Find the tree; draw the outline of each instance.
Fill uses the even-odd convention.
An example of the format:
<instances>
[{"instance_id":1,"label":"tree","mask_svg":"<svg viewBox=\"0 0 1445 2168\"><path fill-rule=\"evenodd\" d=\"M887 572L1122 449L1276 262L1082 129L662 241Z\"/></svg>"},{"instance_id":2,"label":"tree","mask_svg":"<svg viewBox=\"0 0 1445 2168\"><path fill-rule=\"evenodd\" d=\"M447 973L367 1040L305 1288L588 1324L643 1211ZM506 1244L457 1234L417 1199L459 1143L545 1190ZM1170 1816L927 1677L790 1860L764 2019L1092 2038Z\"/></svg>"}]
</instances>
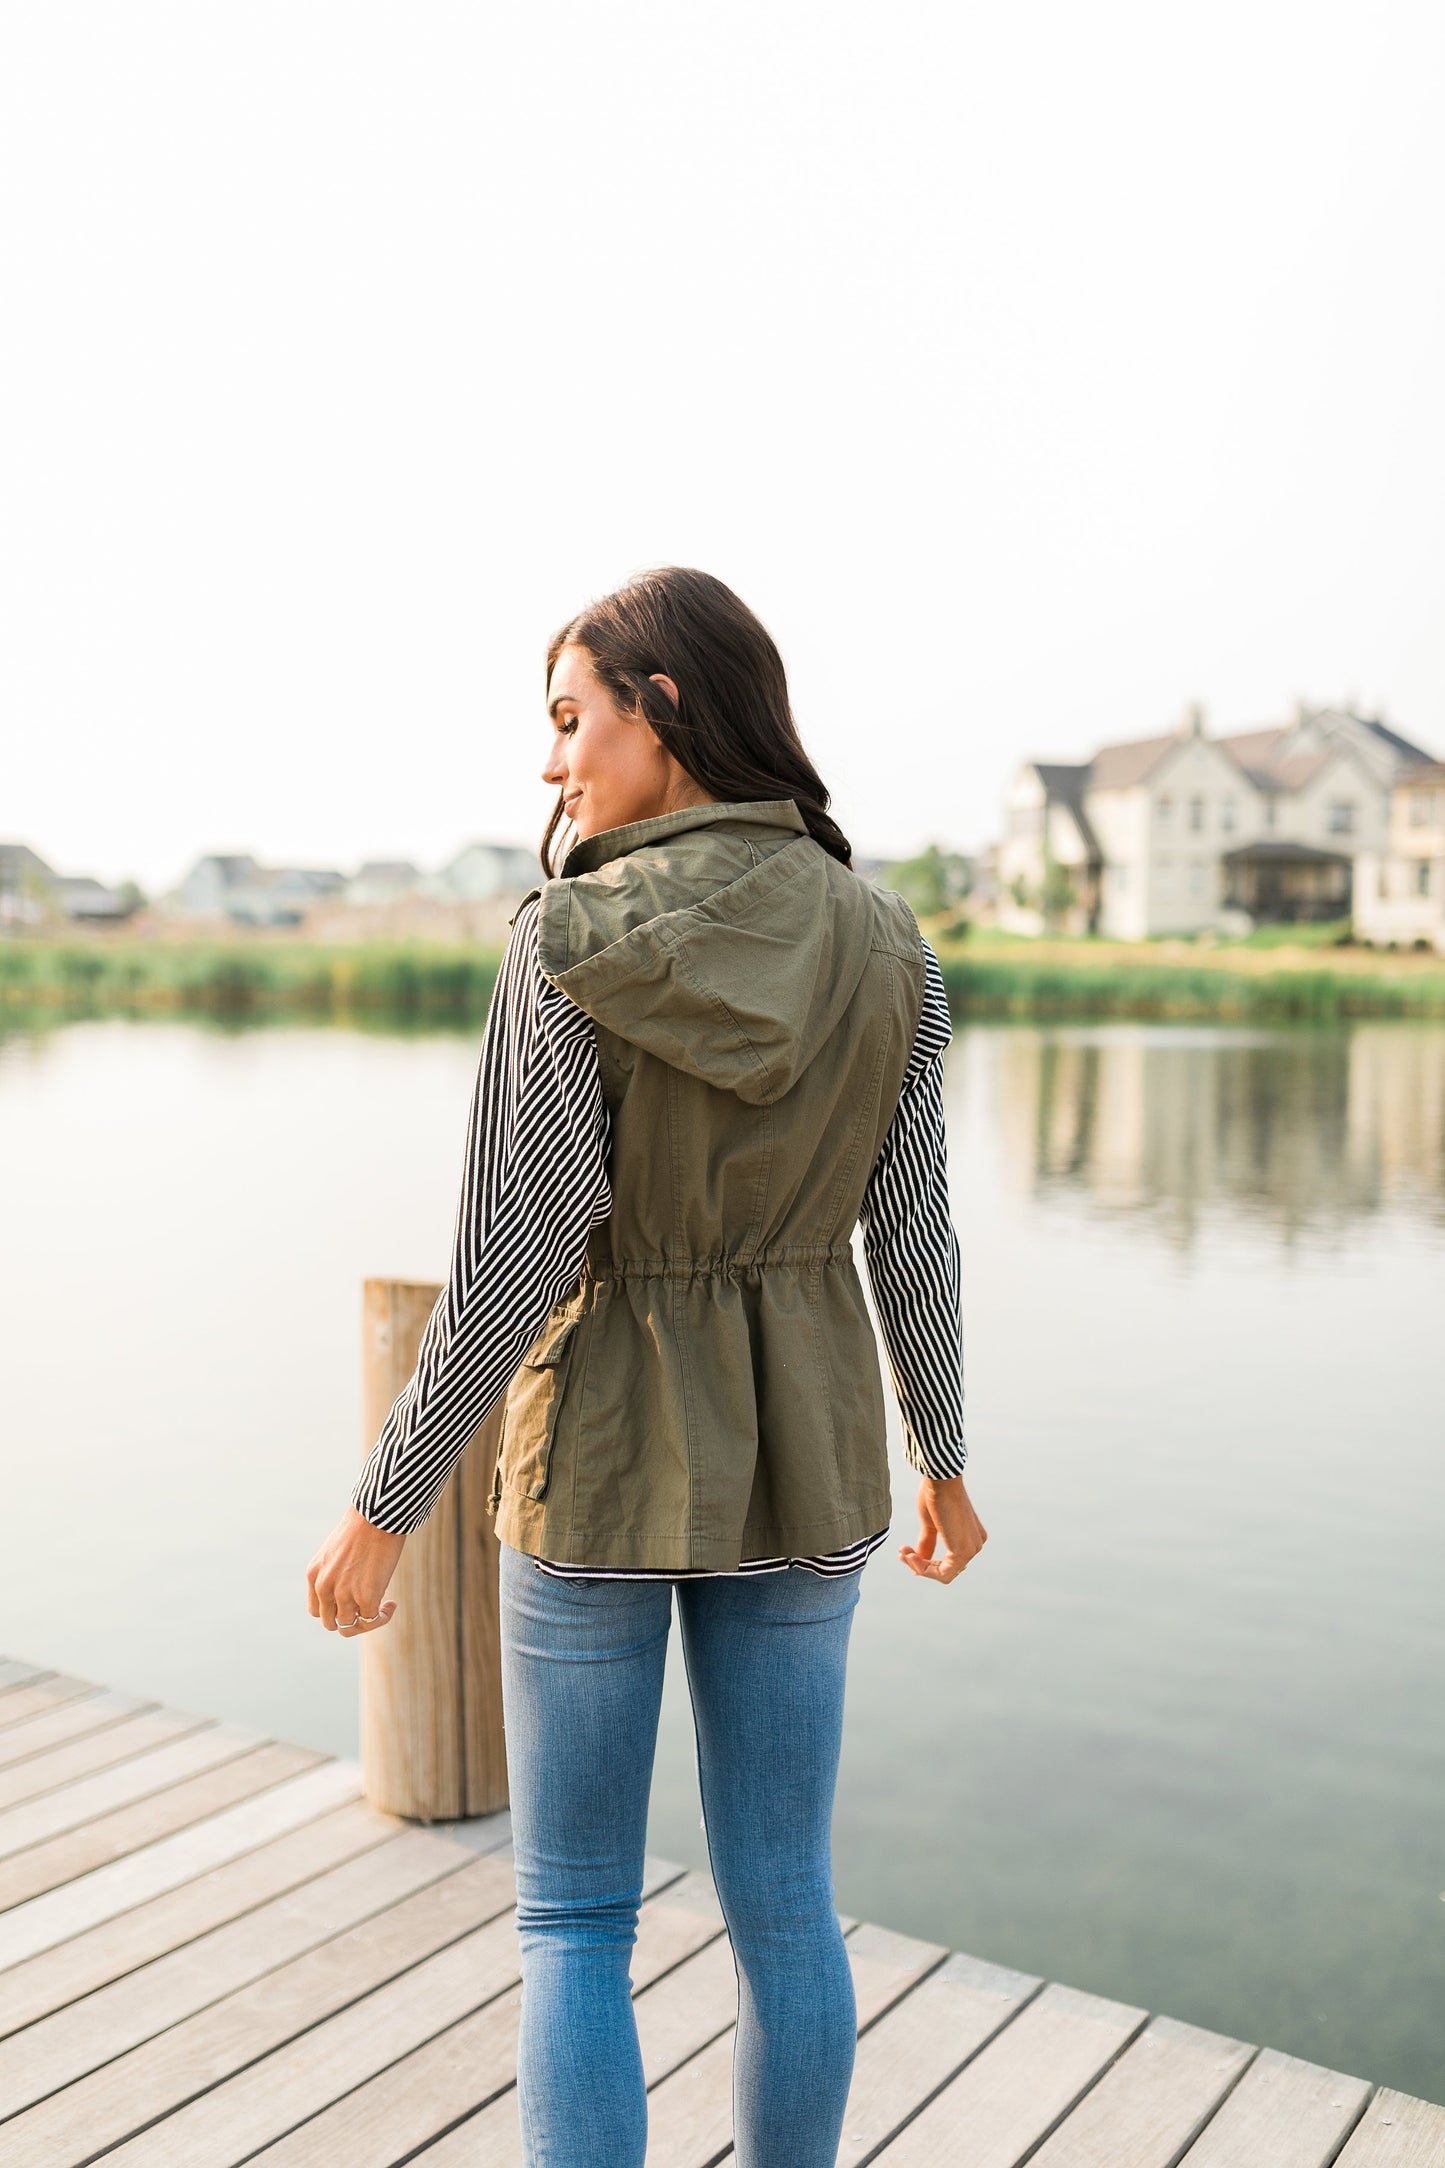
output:
<instances>
[{"instance_id":1,"label":"tree","mask_svg":"<svg viewBox=\"0 0 1445 2168\"><path fill-rule=\"evenodd\" d=\"M945 850L935 841L914 858L887 865L881 877L881 884L901 893L919 918L937 918L949 912L969 894L972 884L972 863L963 855Z\"/></svg>"},{"instance_id":2,"label":"tree","mask_svg":"<svg viewBox=\"0 0 1445 2168\"><path fill-rule=\"evenodd\" d=\"M1064 918L1075 904L1076 896L1072 878L1068 868L1056 860L1049 859L1045 868L1041 894L1041 907L1046 920L1055 922Z\"/></svg>"}]
</instances>

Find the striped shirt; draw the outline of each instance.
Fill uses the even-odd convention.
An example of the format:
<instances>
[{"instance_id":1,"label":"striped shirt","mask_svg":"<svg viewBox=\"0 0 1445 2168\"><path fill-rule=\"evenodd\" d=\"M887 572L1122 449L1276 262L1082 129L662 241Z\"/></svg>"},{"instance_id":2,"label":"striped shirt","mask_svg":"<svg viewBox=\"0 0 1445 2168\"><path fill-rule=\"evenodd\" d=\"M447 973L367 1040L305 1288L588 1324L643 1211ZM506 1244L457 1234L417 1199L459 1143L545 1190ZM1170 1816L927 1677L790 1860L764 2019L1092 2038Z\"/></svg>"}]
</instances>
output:
<instances>
[{"instance_id":1,"label":"striped shirt","mask_svg":"<svg viewBox=\"0 0 1445 2168\"><path fill-rule=\"evenodd\" d=\"M395 1402L351 1493L354 1506L372 1524L394 1533L412 1532L427 1520L461 1452L505 1390L553 1308L579 1285L590 1229L611 1213L610 1114L602 1091L592 1018L539 969L536 898L518 909L489 1007L468 1121L449 1276L424 1330L414 1374ZM948 1208L941 1061L953 1030L938 959L926 941L923 1009L897 1105L858 1213L868 1274L903 1426L905 1457L920 1474L949 1477L964 1467L960 1251ZM732 1569L615 1569L537 1558L537 1569L571 1578L680 1579L707 1572L754 1573L799 1565L822 1575L854 1571L885 1540L886 1528L838 1551L806 1557L748 1558Z\"/></svg>"}]
</instances>

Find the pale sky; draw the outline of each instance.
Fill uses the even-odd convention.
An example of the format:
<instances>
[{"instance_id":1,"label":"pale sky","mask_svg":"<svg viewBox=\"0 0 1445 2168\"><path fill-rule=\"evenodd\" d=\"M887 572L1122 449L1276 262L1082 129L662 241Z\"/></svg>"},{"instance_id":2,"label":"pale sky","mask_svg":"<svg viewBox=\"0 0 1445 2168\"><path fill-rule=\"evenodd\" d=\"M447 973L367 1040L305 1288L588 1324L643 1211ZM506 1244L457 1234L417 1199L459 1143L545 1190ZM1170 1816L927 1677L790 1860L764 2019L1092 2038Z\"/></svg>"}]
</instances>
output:
<instances>
[{"instance_id":1,"label":"pale sky","mask_svg":"<svg viewBox=\"0 0 1445 2168\"><path fill-rule=\"evenodd\" d=\"M1195 698L1215 731L1284 719L1295 699L1360 701L1445 752L1445 12L1432 0L1225 0L1205 10L1136 0L1003 5L531 0L524 6L12 0L0 16L0 839L27 841L60 869L166 885L207 848L320 865L402 854L430 867L475 835L534 844L549 810L542 654L553 627L634 570L671 560L715 571L763 616L784 651L804 740L860 853L986 840L1014 762L1168 728Z\"/></svg>"}]
</instances>

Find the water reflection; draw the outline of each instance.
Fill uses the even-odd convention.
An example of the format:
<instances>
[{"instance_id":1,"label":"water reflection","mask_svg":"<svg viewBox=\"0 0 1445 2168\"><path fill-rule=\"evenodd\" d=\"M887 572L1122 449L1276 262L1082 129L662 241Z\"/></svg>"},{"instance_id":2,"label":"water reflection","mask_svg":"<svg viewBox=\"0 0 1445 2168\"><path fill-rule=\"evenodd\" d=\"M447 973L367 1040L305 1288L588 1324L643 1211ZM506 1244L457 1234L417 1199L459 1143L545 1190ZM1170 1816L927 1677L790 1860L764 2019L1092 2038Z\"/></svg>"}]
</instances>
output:
<instances>
[{"instance_id":1,"label":"water reflection","mask_svg":"<svg viewBox=\"0 0 1445 2168\"><path fill-rule=\"evenodd\" d=\"M1445 1031L1433 1026L1379 1024L1347 1031L1222 1033L1143 1026L1020 1030L990 1035L996 1119L1010 1178L1039 1201L1080 1206L1100 1213L1148 1215L1168 1241L1187 1249L1207 1217L1222 1212L1269 1223L1288 1244L1301 1236L1339 1238L1354 1223L1392 1208L1445 1225Z\"/></svg>"}]
</instances>

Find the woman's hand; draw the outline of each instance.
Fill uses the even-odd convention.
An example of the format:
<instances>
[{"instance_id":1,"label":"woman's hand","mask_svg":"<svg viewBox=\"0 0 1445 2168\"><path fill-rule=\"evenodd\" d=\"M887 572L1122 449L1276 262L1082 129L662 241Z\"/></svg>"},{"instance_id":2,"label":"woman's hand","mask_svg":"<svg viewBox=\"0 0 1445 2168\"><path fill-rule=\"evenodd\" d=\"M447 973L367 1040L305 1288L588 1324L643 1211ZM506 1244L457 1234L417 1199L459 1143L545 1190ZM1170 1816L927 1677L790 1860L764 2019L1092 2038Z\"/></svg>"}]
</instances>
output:
<instances>
[{"instance_id":1,"label":"woman's hand","mask_svg":"<svg viewBox=\"0 0 1445 2168\"><path fill-rule=\"evenodd\" d=\"M342 1519L314 1555L307 1568L308 1607L312 1616L320 1619L328 1631L336 1631L346 1637L379 1629L391 1620L397 1603L381 1601L406 1541L406 1535L388 1532L367 1521L354 1506L349 1506Z\"/></svg>"},{"instance_id":2,"label":"woman's hand","mask_svg":"<svg viewBox=\"0 0 1445 2168\"><path fill-rule=\"evenodd\" d=\"M915 1575L947 1583L957 1577L982 1547L987 1533L966 1493L961 1475L944 1479L922 1478L917 1501L922 1531L917 1546L900 1545L899 1556ZM934 1557L938 1539L942 1539L942 1557Z\"/></svg>"}]
</instances>

